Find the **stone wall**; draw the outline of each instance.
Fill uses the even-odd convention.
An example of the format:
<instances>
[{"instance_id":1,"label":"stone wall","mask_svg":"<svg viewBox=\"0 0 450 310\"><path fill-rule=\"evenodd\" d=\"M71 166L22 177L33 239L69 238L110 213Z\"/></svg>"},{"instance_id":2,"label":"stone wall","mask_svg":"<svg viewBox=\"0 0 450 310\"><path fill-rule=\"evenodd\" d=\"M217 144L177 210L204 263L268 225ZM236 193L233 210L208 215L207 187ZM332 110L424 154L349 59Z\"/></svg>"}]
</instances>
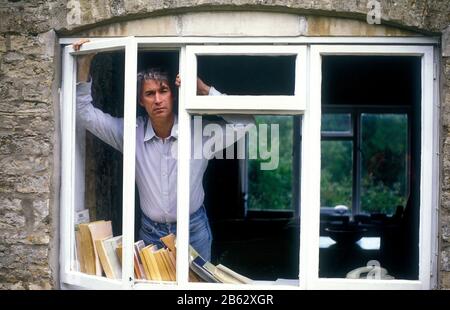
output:
<instances>
[{"instance_id":1,"label":"stone wall","mask_svg":"<svg viewBox=\"0 0 450 310\"><path fill-rule=\"evenodd\" d=\"M52 222L55 218L52 211L53 197L55 190L52 185L54 147L56 132L52 82L55 76L54 55L54 44L56 37L54 31L46 29L48 31L35 34L1 32L0 38L0 157L0 289L11 288L23 288L30 289L54 287L53 277L57 274L56 269L52 270L49 263L52 259L51 251L57 240Z\"/></svg>"},{"instance_id":2,"label":"stone wall","mask_svg":"<svg viewBox=\"0 0 450 310\"><path fill-rule=\"evenodd\" d=\"M350 18L365 22L367 10L367 0L325 0L305 1L283 0L145 0L126 1L122 0L53 0L49 1L37 0L0 0L0 257L0 288L28 289L53 288L58 287L58 247L60 150L58 89L60 78L59 52L57 45L57 35L70 35L94 27L140 18L196 11L265 11ZM443 35L444 40L441 63L442 153L442 165L440 259L440 287L450 288L450 126L450 7L447 0L381 0L382 24L395 26L401 29L426 34Z\"/></svg>"}]
</instances>

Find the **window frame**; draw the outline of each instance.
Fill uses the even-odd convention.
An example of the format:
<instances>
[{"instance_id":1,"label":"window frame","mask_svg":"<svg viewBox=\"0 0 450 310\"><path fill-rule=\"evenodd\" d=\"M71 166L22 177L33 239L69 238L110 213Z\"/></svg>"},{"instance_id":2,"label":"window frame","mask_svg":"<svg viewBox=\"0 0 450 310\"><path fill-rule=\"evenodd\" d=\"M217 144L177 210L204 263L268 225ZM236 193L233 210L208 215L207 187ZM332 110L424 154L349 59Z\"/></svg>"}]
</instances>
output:
<instances>
[{"instance_id":1,"label":"window frame","mask_svg":"<svg viewBox=\"0 0 450 310\"><path fill-rule=\"evenodd\" d=\"M306 61L306 46L294 45L287 46L279 45L188 45L186 48L186 72L190 72L186 77L186 109L191 113L244 113L250 113L247 111L252 111L256 114L300 114L304 112L306 99L306 74L307 70ZM197 57L202 55L215 56L221 55L240 56L296 56L295 81L295 86L294 95L290 96L286 95L264 95L260 96L246 95L231 95L212 98L207 96L196 96L197 62Z\"/></svg>"},{"instance_id":2,"label":"window frame","mask_svg":"<svg viewBox=\"0 0 450 310\"><path fill-rule=\"evenodd\" d=\"M362 114L396 114L401 115L403 114L407 116L407 154L411 154L411 134L412 108L411 106L351 106L353 107L334 105L322 105L322 114L349 114L351 117L351 132L331 132L321 131L321 141L353 141L352 152L352 204L351 215L357 215L362 214L361 199L361 191L362 167L361 165L362 161L359 149L362 142L361 118ZM409 158L406 168L408 173L411 173L410 160ZM410 191L410 183L407 179L407 190Z\"/></svg>"},{"instance_id":3,"label":"window frame","mask_svg":"<svg viewBox=\"0 0 450 310\"><path fill-rule=\"evenodd\" d=\"M124 100L124 120L123 183L123 200L122 207L123 219L122 223L123 241L122 280L113 280L86 274L72 270L70 264L74 256L75 237L74 232L75 192L76 181L75 176L75 165L79 159L76 155L75 133L76 121L76 92L75 88L77 70L75 56L96 52L104 52L118 50L124 50L125 54L124 98L136 98L137 45L134 37L127 37L108 40L96 41L85 43L76 53L71 45L64 47L63 56L63 86L61 99L62 121L62 149L61 224L61 247L60 251L61 277L62 284L66 284L70 286L101 289L129 289L131 284L130 277L134 278L133 261L133 242L134 234L126 233L134 229L135 162L136 100Z\"/></svg>"},{"instance_id":4,"label":"window frame","mask_svg":"<svg viewBox=\"0 0 450 310\"><path fill-rule=\"evenodd\" d=\"M300 174L303 181L298 192L303 206L310 206L301 208L300 257L299 286L252 285L252 289L367 289L430 289L431 268L433 264L432 249L436 236L436 215L439 187L438 154L438 110L435 101L436 83L433 79L433 45L438 42L433 38L285 38L265 38L141 37L126 37L122 38L94 40L84 45L80 52L74 53L70 46L64 47L61 102L62 148L61 225L61 284L62 288L137 289L239 289L251 287L242 285L195 283L188 283L188 246L189 216L188 211L189 191L185 188L189 181L189 159L180 155L178 163L178 215L177 282L172 284L135 282L133 273L134 201L135 133L135 100L125 101L124 175L123 230L124 243L123 276L121 280L112 280L70 271L68 263L71 256L70 244L73 244L74 168L75 157L74 144L75 108L74 110L76 68L73 57L88 51L105 51L119 46L125 49L125 98L136 98L136 76L138 48L142 46L161 47L174 47L180 49L180 75L182 80L189 81L188 71L190 67L187 50L195 44L256 44L252 48L262 45L278 44L282 48L301 47L306 61L304 70L304 107L293 110L282 110L280 114L303 114L301 148L308 151L301 154L302 168ZM397 280L392 281L376 280L318 279L319 226L320 220L320 145L321 137L320 126L321 104L320 98L321 68L321 56L326 54L369 55L375 54L416 55L422 56L422 85L421 182L420 253L419 281ZM209 103L203 106L189 105L187 91L192 81L181 85L179 92L179 133L178 154L190 154L190 114L195 112L200 114L229 112L247 114L274 114L278 110L263 111L250 104L240 109L230 110L226 107L214 108ZM72 44L77 38L63 39L60 44ZM208 46L196 45L196 50ZM196 76L191 73L191 81Z\"/></svg>"},{"instance_id":5,"label":"window frame","mask_svg":"<svg viewBox=\"0 0 450 310\"><path fill-rule=\"evenodd\" d=\"M438 145L438 110L434 100L433 57L433 47L427 46L406 46L396 45L384 46L362 45L317 45L311 47L310 101L308 110L315 125L313 133L317 139L310 144L311 152L318 160L312 161L302 170L308 170L308 174L314 176L306 185L308 189L301 192L309 196L309 205L317 206L308 209L308 216L312 219L309 223L308 232L311 236L306 247L309 265L312 271L308 273L308 288L317 289L335 289L342 288L344 284L346 289L427 289L431 287L432 246L435 235L433 227L437 228L433 214L437 208L437 196L439 185L439 172L436 168ZM421 195L420 200L419 249L419 280L359 280L327 278L319 278L319 271L320 199L320 145L321 97L322 55L369 55L421 56L421 62L421 142L421 156L420 163L421 167L420 182Z\"/></svg>"}]
</instances>

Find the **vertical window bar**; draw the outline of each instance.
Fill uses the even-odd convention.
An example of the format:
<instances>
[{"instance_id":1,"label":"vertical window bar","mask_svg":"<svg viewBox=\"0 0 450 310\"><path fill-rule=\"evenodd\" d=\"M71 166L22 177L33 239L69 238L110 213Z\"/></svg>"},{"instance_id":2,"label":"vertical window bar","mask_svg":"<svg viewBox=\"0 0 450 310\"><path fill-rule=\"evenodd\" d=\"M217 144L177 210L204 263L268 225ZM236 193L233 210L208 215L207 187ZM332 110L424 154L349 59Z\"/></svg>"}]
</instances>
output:
<instances>
[{"instance_id":1,"label":"vertical window bar","mask_svg":"<svg viewBox=\"0 0 450 310\"><path fill-rule=\"evenodd\" d=\"M122 209L123 215L123 246L122 273L123 287L128 288L133 284L134 274L134 261L133 256L135 207L134 208L135 198L135 166L136 134L136 86L137 64L137 45L134 37L130 37L126 43L125 54L125 80L124 103L124 140L123 163L123 205Z\"/></svg>"}]
</instances>

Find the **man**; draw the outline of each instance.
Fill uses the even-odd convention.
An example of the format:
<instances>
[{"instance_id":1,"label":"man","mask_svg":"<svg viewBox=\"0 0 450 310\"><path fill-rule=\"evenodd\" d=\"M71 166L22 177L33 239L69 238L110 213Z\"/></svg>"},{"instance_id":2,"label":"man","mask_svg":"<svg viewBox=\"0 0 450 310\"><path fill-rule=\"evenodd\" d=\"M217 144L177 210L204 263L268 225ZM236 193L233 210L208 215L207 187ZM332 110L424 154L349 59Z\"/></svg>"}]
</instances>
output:
<instances>
[{"instance_id":1,"label":"man","mask_svg":"<svg viewBox=\"0 0 450 310\"><path fill-rule=\"evenodd\" d=\"M138 102L145 110L148 115L137 118L136 147L136 182L140 196L140 205L142 212L142 218L139 236L146 244L156 244L161 246L160 238L171 233L176 233L177 179L177 161L171 153L172 149L176 149L177 137L177 118L174 112L174 101L172 87L170 83L171 79L165 71L153 68L138 73ZM123 119L113 117L92 106L91 87L89 80L90 65L93 55L78 56L77 85L77 120L83 123L85 128L104 141L120 151L123 147ZM203 202L204 194L202 182L208 161L204 158L191 159L190 176L190 243L204 259L210 260L212 238L211 231ZM202 95L221 95L218 91L197 78L197 94ZM238 117L224 117L228 122L245 125L253 122L253 117ZM72 45L77 51L87 40L82 40ZM174 83L178 88L181 82L178 75ZM194 151L203 145L192 145ZM199 142L205 143L205 138Z\"/></svg>"}]
</instances>

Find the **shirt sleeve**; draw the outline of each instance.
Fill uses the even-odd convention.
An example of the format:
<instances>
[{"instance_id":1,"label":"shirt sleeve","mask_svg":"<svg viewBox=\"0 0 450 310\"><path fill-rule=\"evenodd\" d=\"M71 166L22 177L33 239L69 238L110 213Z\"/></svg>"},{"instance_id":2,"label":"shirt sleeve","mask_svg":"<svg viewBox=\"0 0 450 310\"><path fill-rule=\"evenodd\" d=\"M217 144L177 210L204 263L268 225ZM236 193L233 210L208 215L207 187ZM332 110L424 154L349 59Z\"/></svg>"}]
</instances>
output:
<instances>
[{"instance_id":1,"label":"shirt sleeve","mask_svg":"<svg viewBox=\"0 0 450 310\"><path fill-rule=\"evenodd\" d=\"M114 117L93 106L92 101L91 90L92 82L88 82L84 83L77 83L76 99L77 123L80 124L96 136L119 151L123 152L123 118Z\"/></svg>"},{"instance_id":2,"label":"shirt sleeve","mask_svg":"<svg viewBox=\"0 0 450 310\"><path fill-rule=\"evenodd\" d=\"M220 151L230 146L245 136L245 132L251 128L249 127L255 126L255 120L253 115L238 115L231 114L227 115L220 115L223 120L218 122L218 124L222 129L223 136L222 139L222 147L219 149L215 149L216 152ZM209 92L209 96L214 96L227 95L220 92L211 85ZM210 122L206 122L205 125L210 124Z\"/></svg>"}]
</instances>

